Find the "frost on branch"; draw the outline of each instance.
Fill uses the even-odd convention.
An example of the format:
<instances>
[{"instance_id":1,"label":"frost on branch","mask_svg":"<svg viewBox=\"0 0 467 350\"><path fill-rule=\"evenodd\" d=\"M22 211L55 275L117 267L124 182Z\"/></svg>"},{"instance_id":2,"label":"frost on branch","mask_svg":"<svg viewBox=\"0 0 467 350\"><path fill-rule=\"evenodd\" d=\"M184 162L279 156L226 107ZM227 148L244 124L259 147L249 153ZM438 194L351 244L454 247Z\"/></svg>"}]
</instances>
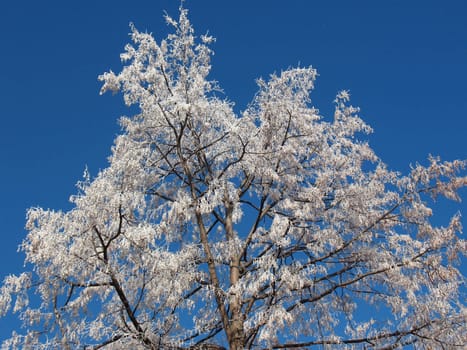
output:
<instances>
[{"instance_id":1,"label":"frost on branch","mask_svg":"<svg viewBox=\"0 0 467 350\"><path fill-rule=\"evenodd\" d=\"M411 345L419 349L464 349L467 331L464 277L455 265L466 251L466 242L460 238L461 218L457 213L443 226L432 225L432 201L441 196L460 201L458 190L467 184L464 161L445 162L430 156L427 166L416 165L406 177L389 170L363 139L372 129L361 120L346 90L336 95L334 116L324 117L312 103L311 94L317 73L312 67L297 67L258 81L258 92L244 113L235 114L229 101L219 97L217 85L209 79L212 37L196 37L184 8L178 20L166 18L175 31L160 42L132 26L132 42L121 56L124 66L120 73L109 72L102 75L103 91L121 92L126 103L140 108L137 116L120 118L123 131L115 140L109 166L92 179L87 172L78 186L78 194L70 198L75 207L67 212L31 208L28 213L27 228L29 232L21 247L32 272L6 277L0 290L0 314L17 313L26 327L3 344L3 348L68 349L136 349L355 348L393 349Z\"/></svg>"}]
</instances>

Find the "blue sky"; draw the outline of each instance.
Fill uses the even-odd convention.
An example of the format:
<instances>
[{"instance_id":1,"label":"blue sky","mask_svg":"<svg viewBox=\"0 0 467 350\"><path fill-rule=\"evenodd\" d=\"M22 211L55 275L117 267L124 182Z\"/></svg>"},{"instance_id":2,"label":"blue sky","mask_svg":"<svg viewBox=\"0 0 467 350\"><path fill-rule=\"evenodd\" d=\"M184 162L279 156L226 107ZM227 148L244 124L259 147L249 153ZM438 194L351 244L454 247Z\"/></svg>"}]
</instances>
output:
<instances>
[{"instance_id":1,"label":"blue sky","mask_svg":"<svg viewBox=\"0 0 467 350\"><path fill-rule=\"evenodd\" d=\"M369 142L390 168L406 172L410 163L424 162L430 153L448 160L467 157L467 2L463 0L433 1L315 0L242 0L230 1L208 0L187 0L186 4L198 35L208 32L215 37L212 78L219 81L229 99L235 102L238 110L243 110L256 91L255 79L297 65L316 67L319 74L312 100L323 113L329 116L335 94L342 89L350 90L353 104L360 107L362 118L375 129ZM129 22L133 22L139 30L152 32L158 38L164 37L168 29L162 17L164 10L176 17L179 2L175 0L92 1L11 0L0 3L0 133L0 236L0 281L8 274L21 271L24 256L17 253L17 247L25 235L24 226L26 208L33 206L57 209L69 208L68 199L87 164L92 175L105 166L114 137L119 131L116 121L120 115L128 113L119 96L99 95L98 75L110 69L118 71L120 67L119 55L128 41ZM439 222L446 223L449 215L460 209L467 218L467 191L463 190L464 203L458 204L442 202ZM0 319L0 342L12 324L10 318Z\"/></svg>"}]
</instances>

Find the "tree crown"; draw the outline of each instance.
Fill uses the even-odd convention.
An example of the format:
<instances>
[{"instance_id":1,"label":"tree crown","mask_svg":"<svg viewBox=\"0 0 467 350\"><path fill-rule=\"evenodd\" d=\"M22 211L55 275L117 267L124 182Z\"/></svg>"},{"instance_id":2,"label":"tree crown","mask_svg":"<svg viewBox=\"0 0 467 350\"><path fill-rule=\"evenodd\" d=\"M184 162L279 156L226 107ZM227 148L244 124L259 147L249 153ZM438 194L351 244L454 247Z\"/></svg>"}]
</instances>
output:
<instances>
[{"instance_id":1,"label":"tree crown","mask_svg":"<svg viewBox=\"0 0 467 350\"><path fill-rule=\"evenodd\" d=\"M159 43L150 35L131 27L133 44L127 45L121 57L125 65L119 74L111 71L100 76L103 91L121 92L127 105L137 105L140 113L120 120L123 131L115 140L108 166L92 179L87 173L71 200L75 207L67 212L31 208L28 212L28 234L21 247L34 271L6 278L0 291L0 313L18 312L26 325L25 335L13 334L4 347L124 349L266 348L363 347L390 349L412 344L421 348L461 348L466 345L467 315L461 287L464 278L455 265L459 254L466 254L466 242L458 237L461 230L460 216L456 214L445 228L432 225L429 201L441 195L459 201L457 190L467 184L467 178L459 175L467 164L463 161L444 162L430 156L428 166L417 165L405 176L389 170L360 136L372 131L358 116L358 109L350 105L348 91L336 95L334 115L326 120L309 100L317 72L311 67L292 68L258 82L258 92L247 109L237 116L228 100L219 97L217 84L209 79L212 37L195 37L186 9L181 8L179 19L166 18L175 31ZM382 319L361 310L379 310L385 315ZM39 302L30 298L32 291L38 294Z\"/></svg>"}]
</instances>

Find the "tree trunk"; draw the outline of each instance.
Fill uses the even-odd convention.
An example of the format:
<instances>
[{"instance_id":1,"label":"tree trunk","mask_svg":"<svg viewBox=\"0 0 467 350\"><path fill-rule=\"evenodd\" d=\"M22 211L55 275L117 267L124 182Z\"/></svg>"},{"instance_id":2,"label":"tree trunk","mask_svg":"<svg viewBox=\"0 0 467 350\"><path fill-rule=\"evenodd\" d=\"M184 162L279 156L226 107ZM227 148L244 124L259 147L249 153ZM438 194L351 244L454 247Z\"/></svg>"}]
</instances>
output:
<instances>
[{"instance_id":1,"label":"tree trunk","mask_svg":"<svg viewBox=\"0 0 467 350\"><path fill-rule=\"evenodd\" d=\"M242 311L242 298L238 291L234 291L236 292L231 296L229 301L231 314L230 315L229 334L230 332L229 341L230 350L243 350L244 348L245 336L243 323L244 319ZM240 276L240 257L238 252L236 255L231 258L230 265L230 287L234 286L239 282ZM232 216L233 212L233 208L232 203L226 201L226 213L225 228L228 241L233 241L235 237L234 233Z\"/></svg>"}]
</instances>

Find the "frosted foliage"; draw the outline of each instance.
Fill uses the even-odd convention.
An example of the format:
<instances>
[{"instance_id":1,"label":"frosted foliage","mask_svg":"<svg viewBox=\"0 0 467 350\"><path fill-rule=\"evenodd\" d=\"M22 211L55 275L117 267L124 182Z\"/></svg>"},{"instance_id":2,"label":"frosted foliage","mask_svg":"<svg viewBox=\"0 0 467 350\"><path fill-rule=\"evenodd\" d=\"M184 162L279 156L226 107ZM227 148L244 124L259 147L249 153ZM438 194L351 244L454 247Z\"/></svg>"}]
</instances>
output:
<instances>
[{"instance_id":1,"label":"frosted foliage","mask_svg":"<svg viewBox=\"0 0 467 350\"><path fill-rule=\"evenodd\" d=\"M464 277L456 266L466 252L466 242L460 238L461 220L457 213L443 226L432 225L432 202L441 196L459 201L458 189L467 184L467 177L462 177L465 161L441 162L437 157L429 157L427 166L417 165L405 176L389 170L364 140L372 129L359 118L357 108L351 106L347 90L336 95L334 116L322 117L310 98L317 73L312 67L293 68L258 81L258 92L244 113L235 113L230 102L220 97L218 85L208 79L211 53L209 36L197 37L182 7L179 19L166 18L175 31L160 42L132 27L131 42L121 56L124 66L120 73L109 72L100 76L103 91L121 92L126 104L138 106L138 115L121 118L122 134L116 137L108 167L92 178L87 172L71 200L74 208L66 212L30 208L27 223L28 234L21 247L31 272L5 278L0 291L0 315L17 313L26 326L4 342L3 349L124 349L305 348L394 349L412 345L414 349L465 349L467 333Z\"/></svg>"}]
</instances>

